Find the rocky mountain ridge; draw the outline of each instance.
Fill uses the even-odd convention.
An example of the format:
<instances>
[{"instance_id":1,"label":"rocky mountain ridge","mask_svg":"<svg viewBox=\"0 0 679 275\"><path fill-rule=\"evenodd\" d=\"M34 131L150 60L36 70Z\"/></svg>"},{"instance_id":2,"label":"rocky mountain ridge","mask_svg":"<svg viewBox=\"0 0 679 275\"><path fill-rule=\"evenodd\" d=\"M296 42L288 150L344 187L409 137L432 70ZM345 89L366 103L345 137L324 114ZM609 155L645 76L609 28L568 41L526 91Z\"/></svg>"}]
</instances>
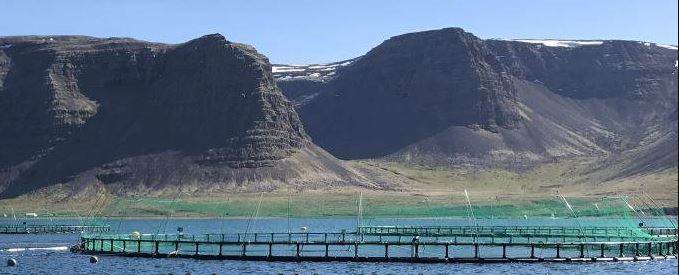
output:
<instances>
[{"instance_id":1,"label":"rocky mountain ridge","mask_svg":"<svg viewBox=\"0 0 679 275\"><path fill-rule=\"evenodd\" d=\"M291 187L298 189L361 187L388 189L413 180L387 169L338 160L375 159L388 162L477 169L496 167L518 170L580 157L599 158L590 170L611 178L646 174L677 168L677 47L635 41L595 40L483 40L457 27L395 36L360 57L328 64L304 65L273 65L251 46L233 42L216 33L173 46L118 37L105 39L79 36L44 36L0 37L0 197L11 197L34 192L46 192L62 198L103 187L116 195L166 195L170 193L259 192Z\"/></svg>"},{"instance_id":2,"label":"rocky mountain ridge","mask_svg":"<svg viewBox=\"0 0 679 275\"><path fill-rule=\"evenodd\" d=\"M460 165L477 164L520 166L563 158L583 156L619 157L639 148L676 153L676 127L677 91L677 47L635 41L483 40L456 27L401 35L391 38L337 71L333 77L320 84L305 86L310 80L284 80L279 76L282 89L295 103L307 130L315 142L336 156L344 159L385 158L424 164ZM676 167L676 160L664 160L661 167ZM637 166L659 166L652 163L641 163L629 160ZM648 144L657 144L658 148L650 149Z\"/></svg>"},{"instance_id":3,"label":"rocky mountain ridge","mask_svg":"<svg viewBox=\"0 0 679 275\"><path fill-rule=\"evenodd\" d=\"M0 187L1 196L13 196L61 184L74 193L87 186L104 185L115 194L164 192L168 189L187 188L202 192L218 189L266 190L282 184L319 186L356 183L357 174L310 142L294 109L275 84L268 59L249 46L228 41L220 34L206 36L177 45L168 45L123 38L104 39L76 36L30 37L0 37Z\"/></svg>"}]
</instances>

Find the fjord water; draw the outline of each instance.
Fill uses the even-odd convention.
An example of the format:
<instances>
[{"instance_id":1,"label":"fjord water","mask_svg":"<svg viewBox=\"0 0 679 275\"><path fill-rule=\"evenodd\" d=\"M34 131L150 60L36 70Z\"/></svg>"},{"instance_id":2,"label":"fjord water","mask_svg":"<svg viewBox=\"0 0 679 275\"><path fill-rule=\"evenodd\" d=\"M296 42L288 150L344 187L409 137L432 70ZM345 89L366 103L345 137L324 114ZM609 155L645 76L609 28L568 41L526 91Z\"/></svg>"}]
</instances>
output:
<instances>
[{"instance_id":1,"label":"fjord water","mask_svg":"<svg viewBox=\"0 0 679 275\"><path fill-rule=\"evenodd\" d=\"M3 265L0 269L0 274L182 274L189 272L193 274L393 274L434 274L467 273L499 274L503 273L522 274L577 274L584 273L619 274L628 273L661 274L676 274L678 269L677 260L667 260L643 262L566 264L546 263L470 264L419 264L397 263L317 263L305 262L301 263L230 261L179 259L151 259L110 256L99 256L99 262L95 264L89 263L88 256L69 252L66 248L78 242L78 236L73 234L49 234L47 235L0 235L0 254ZM231 233L250 231L249 232L299 232L303 226L310 232L338 232L344 229L350 231L355 228L357 221L354 217L342 218L295 219L277 218L243 219L116 219L108 221L113 231L124 233L135 231L143 233L173 233L181 226L185 234L222 232ZM469 225L469 219L425 219L381 218L363 220L362 224L371 225L403 224L434 225ZM478 224L512 225L519 223L523 225L537 224L565 225L573 223L573 219L550 219L496 220L477 220ZM613 225L621 221L606 219L587 220L588 224ZM4 266L4 262L11 258L17 259L19 265L14 267ZM52 223L81 223L81 220L59 220ZM12 224L12 220L3 220L2 224ZM665 220L657 220L658 225L663 225ZM26 223L36 223L40 221L30 220Z\"/></svg>"}]
</instances>

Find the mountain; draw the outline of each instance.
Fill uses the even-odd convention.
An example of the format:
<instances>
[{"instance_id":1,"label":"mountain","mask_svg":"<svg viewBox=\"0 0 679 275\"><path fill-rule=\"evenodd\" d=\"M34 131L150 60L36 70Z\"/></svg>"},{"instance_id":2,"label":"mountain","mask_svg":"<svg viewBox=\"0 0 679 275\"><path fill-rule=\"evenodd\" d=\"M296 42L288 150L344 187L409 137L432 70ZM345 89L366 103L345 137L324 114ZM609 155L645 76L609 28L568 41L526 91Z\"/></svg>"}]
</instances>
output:
<instances>
[{"instance_id":1,"label":"mountain","mask_svg":"<svg viewBox=\"0 0 679 275\"><path fill-rule=\"evenodd\" d=\"M175 45L146 42L125 38L96 38L80 36L40 36L0 37L0 199L32 194L63 198L85 195L95 199L102 188L116 195L147 195L245 193L293 189L349 190L354 187L439 194L484 180L498 183L479 187L491 193L502 187L523 196L527 189L545 194L572 182L570 193L598 195L635 189L639 180L660 182L652 190L659 195L676 186L677 152L677 47L634 41L604 40L483 40L457 27L394 36L360 57L328 64L300 65L272 64L251 46L229 41L218 33ZM622 178L616 185L594 187L593 183ZM676 195L665 198L676 206ZM509 181L529 189L507 185ZM543 182L546 174L553 182ZM517 175L509 180L502 175Z\"/></svg>"},{"instance_id":2,"label":"mountain","mask_svg":"<svg viewBox=\"0 0 679 275\"><path fill-rule=\"evenodd\" d=\"M96 186L104 186L114 194L159 194L176 191L209 193L218 190L270 191L284 185L312 188L367 183L360 174L311 143L296 112L275 84L268 59L250 46L228 41L221 35L215 33L177 45L158 44L124 38L103 39L79 36L50 36L0 37L0 196L11 197L36 191L63 192L65 196Z\"/></svg>"},{"instance_id":3,"label":"mountain","mask_svg":"<svg viewBox=\"0 0 679 275\"><path fill-rule=\"evenodd\" d=\"M341 159L380 158L418 164L451 166L478 165L519 168L579 157L598 157L616 165L617 176L677 167L677 47L635 41L483 40L457 27L400 35L390 38L362 56L335 66L322 77L315 76L307 67L298 66L294 74L280 73L276 81L285 94L294 101L307 131L315 143Z\"/></svg>"}]
</instances>

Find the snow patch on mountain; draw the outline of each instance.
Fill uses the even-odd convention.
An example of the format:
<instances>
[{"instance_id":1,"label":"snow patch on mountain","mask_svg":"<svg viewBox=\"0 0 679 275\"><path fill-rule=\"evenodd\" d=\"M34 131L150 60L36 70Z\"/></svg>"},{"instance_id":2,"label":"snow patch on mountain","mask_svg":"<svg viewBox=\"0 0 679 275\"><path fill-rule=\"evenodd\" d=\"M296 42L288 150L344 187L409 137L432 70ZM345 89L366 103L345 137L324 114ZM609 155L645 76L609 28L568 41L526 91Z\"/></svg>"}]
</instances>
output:
<instances>
[{"instance_id":1,"label":"snow patch on mountain","mask_svg":"<svg viewBox=\"0 0 679 275\"><path fill-rule=\"evenodd\" d=\"M570 47L591 46L597 46L603 44L604 41L586 40L562 40L548 39L544 40L532 39L518 39L513 41L523 42L525 43L540 44L549 47Z\"/></svg>"},{"instance_id":2,"label":"snow patch on mountain","mask_svg":"<svg viewBox=\"0 0 679 275\"><path fill-rule=\"evenodd\" d=\"M678 50L677 46L667 45L657 44L658 47L660 47L673 50Z\"/></svg>"},{"instance_id":3,"label":"snow patch on mountain","mask_svg":"<svg viewBox=\"0 0 679 275\"><path fill-rule=\"evenodd\" d=\"M319 81L327 81L336 75L336 71L341 68L349 65L355 61L356 59L342 61L324 64L294 65L276 64L272 65L272 71L274 78L278 81L301 80L299 79Z\"/></svg>"}]
</instances>

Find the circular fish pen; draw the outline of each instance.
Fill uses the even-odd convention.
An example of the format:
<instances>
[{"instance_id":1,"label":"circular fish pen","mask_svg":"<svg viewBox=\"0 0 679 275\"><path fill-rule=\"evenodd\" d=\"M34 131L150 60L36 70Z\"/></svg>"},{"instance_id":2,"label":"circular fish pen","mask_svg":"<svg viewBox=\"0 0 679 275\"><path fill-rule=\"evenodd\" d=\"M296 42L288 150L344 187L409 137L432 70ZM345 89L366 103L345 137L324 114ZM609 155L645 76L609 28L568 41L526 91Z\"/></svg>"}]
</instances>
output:
<instances>
[{"instance_id":1,"label":"circular fish pen","mask_svg":"<svg viewBox=\"0 0 679 275\"><path fill-rule=\"evenodd\" d=\"M0 225L0 234L67 234L87 232L95 233L108 232L110 231L110 225L85 225L63 224L15 224L13 225Z\"/></svg>"},{"instance_id":2,"label":"circular fish pen","mask_svg":"<svg viewBox=\"0 0 679 275\"><path fill-rule=\"evenodd\" d=\"M551 262L590 261L635 261L657 259L676 258L677 248L676 228L647 228L633 229L616 227L576 228L554 227L499 227L359 227L357 232L323 233L264 233L228 234L84 234L79 245L73 251L88 254L107 254L137 257L216 259L283 261L350 261L373 262Z\"/></svg>"},{"instance_id":3,"label":"circular fish pen","mask_svg":"<svg viewBox=\"0 0 679 275\"><path fill-rule=\"evenodd\" d=\"M163 234L159 227L154 234L128 233L122 234L82 233L79 244L71 248L74 253L96 254L154 258L188 258L212 260L294 261L408 262L437 263L473 262L478 263L505 262L581 262L604 261L636 261L677 258L677 230L675 218L667 216L652 205L632 204L628 199L619 197L606 199L599 202L581 201L573 205L563 197L557 197L556 203L540 201L539 208L531 207L530 212L510 208L473 206L465 191L466 203L462 208L467 215L436 217L426 221L390 219L364 219L363 195L357 199L356 224L342 227L327 227L327 232L307 232L307 226L300 227L300 232L292 232L288 216L288 231L276 232L277 226L257 232L252 216L248 221L246 229L240 233L184 233L184 228L179 227L176 234ZM539 212L552 214L532 219L526 214Z\"/></svg>"}]
</instances>

